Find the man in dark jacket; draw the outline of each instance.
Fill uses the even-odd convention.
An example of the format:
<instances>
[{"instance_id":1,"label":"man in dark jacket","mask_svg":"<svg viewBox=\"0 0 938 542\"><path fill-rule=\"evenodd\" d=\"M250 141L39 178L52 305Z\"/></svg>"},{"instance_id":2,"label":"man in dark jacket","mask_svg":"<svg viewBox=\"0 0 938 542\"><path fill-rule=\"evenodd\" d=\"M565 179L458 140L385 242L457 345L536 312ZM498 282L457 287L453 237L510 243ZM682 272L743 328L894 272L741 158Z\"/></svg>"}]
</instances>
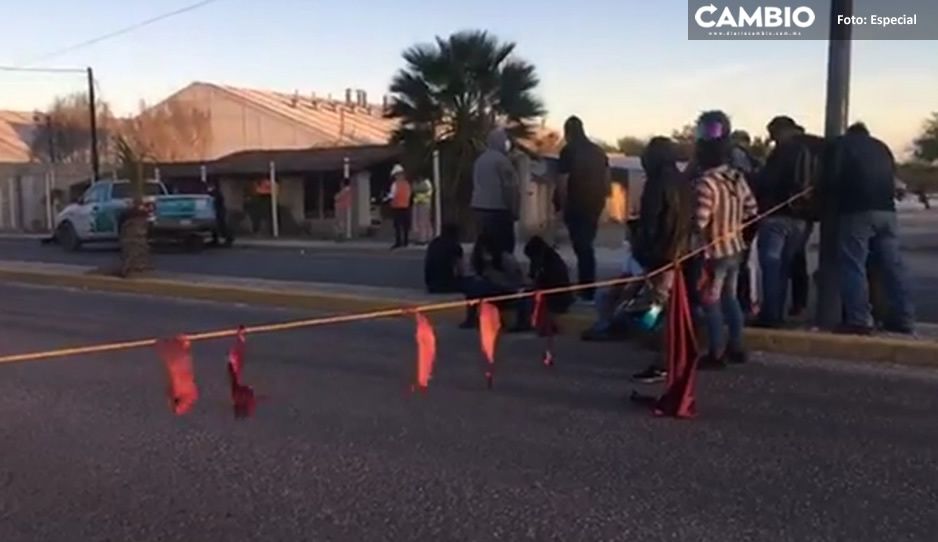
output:
<instances>
[{"instance_id":1,"label":"man in dark jacket","mask_svg":"<svg viewBox=\"0 0 938 542\"><path fill-rule=\"evenodd\" d=\"M572 115L564 125L566 143L559 156L559 170L560 176L558 184L559 196L557 200L560 205L578 263L578 278L580 284L596 282L596 259L593 245L597 234L599 221L605 206L610 187L608 159L604 151L588 139L580 119ZM581 291L581 295L584 299L593 300L594 289Z\"/></svg>"},{"instance_id":2,"label":"man in dark jacket","mask_svg":"<svg viewBox=\"0 0 938 542\"><path fill-rule=\"evenodd\" d=\"M762 276L762 288L763 300L758 324L767 327L777 327L783 323L789 281L792 275L791 271L797 255L804 250L809 230L809 221L813 218L810 205L811 198L803 198L788 204L767 217L760 223L758 233L759 260ZM784 203L806 189L814 185L819 156L810 136L790 117L780 116L772 119L767 128L775 146L755 184L755 192L761 212L766 212Z\"/></svg>"},{"instance_id":3,"label":"man in dark jacket","mask_svg":"<svg viewBox=\"0 0 938 542\"><path fill-rule=\"evenodd\" d=\"M209 185L208 190L213 199L213 204L216 217L216 224L215 228L212 232L212 245L218 245L220 238L223 238L225 246L231 246L234 240L227 221L227 208L223 192L218 181L214 179Z\"/></svg>"},{"instance_id":4,"label":"man in dark jacket","mask_svg":"<svg viewBox=\"0 0 938 542\"><path fill-rule=\"evenodd\" d=\"M836 209L838 217L840 283L845 310L846 331L867 334L873 330L872 311L867 273L867 261L877 261L881 280L891 306L884 326L889 332L912 333L914 329L914 312L909 296L904 265L900 252L895 201L895 162L892 153L884 143L871 136L865 125L856 123L834 143L825 181L824 192Z\"/></svg>"}]
</instances>

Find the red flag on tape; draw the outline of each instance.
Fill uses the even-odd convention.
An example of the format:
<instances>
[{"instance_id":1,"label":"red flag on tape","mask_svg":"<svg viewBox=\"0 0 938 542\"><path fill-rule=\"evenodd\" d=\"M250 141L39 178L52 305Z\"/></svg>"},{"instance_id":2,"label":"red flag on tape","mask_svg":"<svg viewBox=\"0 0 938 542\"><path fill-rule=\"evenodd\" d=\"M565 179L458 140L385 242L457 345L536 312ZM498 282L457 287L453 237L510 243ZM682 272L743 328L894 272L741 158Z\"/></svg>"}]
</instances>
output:
<instances>
[{"instance_id":1,"label":"red flag on tape","mask_svg":"<svg viewBox=\"0 0 938 542\"><path fill-rule=\"evenodd\" d=\"M498 337L501 327L501 322L499 310L495 305L487 302L482 302L479 308L479 321L481 345L484 354L488 363L485 375L487 383L489 387L493 386L495 359L495 354Z\"/></svg>"},{"instance_id":2,"label":"red flag on tape","mask_svg":"<svg viewBox=\"0 0 938 542\"><path fill-rule=\"evenodd\" d=\"M557 330L545 296L541 293L535 294L535 306L532 317L532 326L540 337L547 337L547 344L542 361L545 367L552 367L554 363L552 351L554 336Z\"/></svg>"},{"instance_id":3,"label":"red flag on tape","mask_svg":"<svg viewBox=\"0 0 938 542\"><path fill-rule=\"evenodd\" d=\"M179 415L185 414L191 410L198 398L198 390L195 383L191 353L191 343L185 336L180 335L173 338L161 340L157 344L158 353L162 360L167 372L167 394L171 408L174 414Z\"/></svg>"},{"instance_id":4,"label":"red flag on tape","mask_svg":"<svg viewBox=\"0 0 938 542\"><path fill-rule=\"evenodd\" d=\"M256 399L254 391L251 387L244 385L242 381L246 347L246 334L243 325L238 331L233 344L229 351L227 366L235 417L240 418L250 417L254 413L256 406Z\"/></svg>"},{"instance_id":5,"label":"red flag on tape","mask_svg":"<svg viewBox=\"0 0 938 542\"><path fill-rule=\"evenodd\" d=\"M415 316L416 322L416 341L418 350L416 382L414 388L416 390L426 390L431 379L436 356L436 339L433 327L428 318L422 314L416 312Z\"/></svg>"},{"instance_id":6,"label":"red flag on tape","mask_svg":"<svg viewBox=\"0 0 938 542\"><path fill-rule=\"evenodd\" d=\"M696 405L695 396L697 360L698 354L694 326L689 304L686 284L679 266L675 271L675 279L668 312L667 326L665 331L667 340L666 352L668 365L667 387L664 395L658 399L654 409L655 415L682 418L691 418L696 416Z\"/></svg>"}]
</instances>

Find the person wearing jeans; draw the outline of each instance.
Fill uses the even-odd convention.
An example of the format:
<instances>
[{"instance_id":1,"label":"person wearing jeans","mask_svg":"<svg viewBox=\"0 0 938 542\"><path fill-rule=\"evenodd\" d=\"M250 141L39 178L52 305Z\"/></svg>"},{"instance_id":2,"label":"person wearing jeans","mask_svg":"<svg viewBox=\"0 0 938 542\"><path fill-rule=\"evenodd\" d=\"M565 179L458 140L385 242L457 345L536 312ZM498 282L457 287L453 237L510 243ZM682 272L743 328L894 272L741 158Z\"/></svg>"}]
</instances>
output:
<instances>
[{"instance_id":1,"label":"person wearing jeans","mask_svg":"<svg viewBox=\"0 0 938 542\"><path fill-rule=\"evenodd\" d=\"M894 157L888 147L881 141L871 136L865 125L858 123L848 128L847 133L835 141L829 162L824 193L829 194L838 214L839 261L841 292L844 305L845 321L843 331L850 333L869 334L874 328L867 271L867 263L872 263L877 269L891 306L883 321L885 330L905 334L914 333L914 310L908 293L906 273L900 250L894 195L896 190Z\"/></svg>"},{"instance_id":2,"label":"person wearing jeans","mask_svg":"<svg viewBox=\"0 0 938 542\"><path fill-rule=\"evenodd\" d=\"M706 327L709 341L709 360L719 360L724 350L729 358L738 357L743 351L742 335L744 323L744 315L737 294L739 276L742 259L741 254L707 261L707 281L702 292L702 297ZM722 344L723 328L724 323L728 331L728 338L724 349Z\"/></svg>"},{"instance_id":3,"label":"person wearing jeans","mask_svg":"<svg viewBox=\"0 0 938 542\"><path fill-rule=\"evenodd\" d=\"M742 343L743 314L737 293L740 267L745 247L743 236L743 224L758 213L757 203L742 172L729 166L731 150L729 118L720 110L702 113L696 124L695 156L700 172L694 185L697 195L695 221L704 249L704 283L701 294L701 302L707 328L709 352L700 362L700 369L723 369L727 363L744 363L747 359ZM724 349L723 330L724 323L729 328L729 340Z\"/></svg>"},{"instance_id":4,"label":"person wearing jeans","mask_svg":"<svg viewBox=\"0 0 938 542\"><path fill-rule=\"evenodd\" d=\"M791 272L795 258L806 242L807 222L797 218L782 215L765 217L760 227L758 248L759 256L759 263L762 275L762 302L760 314L760 324L771 327L781 325L784 320L784 313L788 292L788 284L791 279Z\"/></svg>"},{"instance_id":5,"label":"person wearing jeans","mask_svg":"<svg viewBox=\"0 0 938 542\"><path fill-rule=\"evenodd\" d=\"M901 333L912 333L914 325L914 313L907 288L905 267L901 256L896 213L887 211L868 211L841 215L838 222L841 289L845 309L847 326L855 331L863 333L873 328L872 307L867 276L867 260L871 260L879 272L890 307L884 326L889 331Z\"/></svg>"},{"instance_id":6,"label":"person wearing jeans","mask_svg":"<svg viewBox=\"0 0 938 542\"><path fill-rule=\"evenodd\" d=\"M814 185L819 157L818 137L805 134L804 129L788 116L774 117L767 127L770 137L776 144L755 184L755 190L761 212L775 211L759 224L759 263L762 274L762 287L763 299L758 324L763 327L779 327L784 323L789 281L793 280L794 265L799 254L803 252L809 231L809 221L813 213L810 200L798 196L807 188Z\"/></svg>"}]
</instances>

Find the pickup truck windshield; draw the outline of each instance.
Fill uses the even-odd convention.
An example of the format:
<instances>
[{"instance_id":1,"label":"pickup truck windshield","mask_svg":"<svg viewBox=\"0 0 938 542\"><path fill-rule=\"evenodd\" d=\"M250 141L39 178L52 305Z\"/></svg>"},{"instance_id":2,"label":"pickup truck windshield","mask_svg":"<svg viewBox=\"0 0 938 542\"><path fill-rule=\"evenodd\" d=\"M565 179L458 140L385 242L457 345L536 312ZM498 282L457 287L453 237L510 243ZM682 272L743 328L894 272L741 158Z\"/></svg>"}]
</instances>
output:
<instances>
[{"instance_id":1,"label":"pickup truck windshield","mask_svg":"<svg viewBox=\"0 0 938 542\"><path fill-rule=\"evenodd\" d=\"M133 190L130 183L115 183L112 188L112 199L131 199ZM161 184L149 182L144 184L144 196L155 196L166 195Z\"/></svg>"}]
</instances>

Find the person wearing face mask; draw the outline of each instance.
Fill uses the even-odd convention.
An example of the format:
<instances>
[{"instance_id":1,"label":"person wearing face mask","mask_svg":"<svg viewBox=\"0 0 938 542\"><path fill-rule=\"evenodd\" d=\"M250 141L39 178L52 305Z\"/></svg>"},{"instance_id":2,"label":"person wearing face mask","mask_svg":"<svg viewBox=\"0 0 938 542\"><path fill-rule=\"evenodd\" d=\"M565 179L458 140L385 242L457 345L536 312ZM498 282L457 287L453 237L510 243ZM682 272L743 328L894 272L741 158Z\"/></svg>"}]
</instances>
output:
<instances>
[{"instance_id":1,"label":"person wearing face mask","mask_svg":"<svg viewBox=\"0 0 938 542\"><path fill-rule=\"evenodd\" d=\"M479 232L495 240L506 253L513 254L515 249L515 222L519 218L520 206L520 195L519 176L508 155L511 148L507 133L502 128L495 128L488 136L488 147L475 161L473 169L473 189L471 203Z\"/></svg>"}]
</instances>

